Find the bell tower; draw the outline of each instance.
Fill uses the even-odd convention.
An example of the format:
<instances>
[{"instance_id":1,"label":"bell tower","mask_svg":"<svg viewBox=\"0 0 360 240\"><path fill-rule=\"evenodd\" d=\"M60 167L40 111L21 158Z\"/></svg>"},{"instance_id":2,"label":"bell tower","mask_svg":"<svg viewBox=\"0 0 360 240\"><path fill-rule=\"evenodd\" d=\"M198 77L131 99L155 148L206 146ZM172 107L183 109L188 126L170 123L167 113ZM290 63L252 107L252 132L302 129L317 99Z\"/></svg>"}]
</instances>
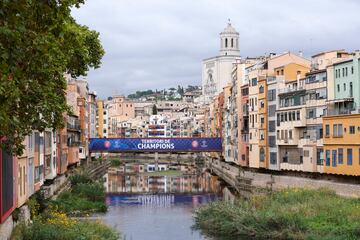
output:
<instances>
[{"instance_id":1,"label":"bell tower","mask_svg":"<svg viewBox=\"0 0 360 240\"><path fill-rule=\"evenodd\" d=\"M240 56L239 43L239 34L231 24L230 19L229 20L227 27L220 34L220 55L223 56L228 56L226 55L233 56Z\"/></svg>"}]
</instances>

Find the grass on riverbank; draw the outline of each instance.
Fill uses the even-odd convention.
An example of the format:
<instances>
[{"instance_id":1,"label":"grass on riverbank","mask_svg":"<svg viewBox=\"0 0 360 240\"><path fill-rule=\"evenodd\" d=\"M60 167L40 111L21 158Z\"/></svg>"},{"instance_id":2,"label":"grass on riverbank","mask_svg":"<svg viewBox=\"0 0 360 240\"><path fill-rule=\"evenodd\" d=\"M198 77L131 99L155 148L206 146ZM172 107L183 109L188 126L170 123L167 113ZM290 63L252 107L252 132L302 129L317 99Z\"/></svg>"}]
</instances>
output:
<instances>
[{"instance_id":1,"label":"grass on riverbank","mask_svg":"<svg viewBox=\"0 0 360 240\"><path fill-rule=\"evenodd\" d=\"M75 239L88 240L115 240L120 239L120 235L111 228L98 221L78 220L69 218L66 214L55 211L48 211L43 214L33 219L33 223L27 226L23 223L17 226L14 230L12 236L12 240L60 240L71 240Z\"/></svg>"},{"instance_id":2,"label":"grass on riverbank","mask_svg":"<svg viewBox=\"0 0 360 240\"><path fill-rule=\"evenodd\" d=\"M223 239L293 239L360 239L360 199L348 199L337 196L334 192L324 189L318 190L296 189L289 189L270 194L265 196L257 196L248 201L239 201L234 204L223 202L216 202L200 208L195 212L195 228L200 229L207 235Z\"/></svg>"},{"instance_id":3,"label":"grass on riverbank","mask_svg":"<svg viewBox=\"0 0 360 240\"><path fill-rule=\"evenodd\" d=\"M51 204L54 208L71 216L80 216L91 213L96 212L107 212L107 207L105 201L105 189L101 182L98 182L90 178L86 172L80 172L70 177L71 189L60 194L57 199L52 201Z\"/></svg>"},{"instance_id":4,"label":"grass on riverbank","mask_svg":"<svg viewBox=\"0 0 360 240\"><path fill-rule=\"evenodd\" d=\"M82 220L73 219L72 216L81 216L95 212L105 212L107 209L105 202L105 190L102 183L94 180L84 171L79 171L69 178L71 185L70 190L64 192L59 195L56 200L47 200L39 193L35 194L28 202L31 214L32 223L21 223L14 229L11 240L70 240L74 239L89 240L114 240L120 238L119 234L113 229L98 221Z\"/></svg>"}]
</instances>

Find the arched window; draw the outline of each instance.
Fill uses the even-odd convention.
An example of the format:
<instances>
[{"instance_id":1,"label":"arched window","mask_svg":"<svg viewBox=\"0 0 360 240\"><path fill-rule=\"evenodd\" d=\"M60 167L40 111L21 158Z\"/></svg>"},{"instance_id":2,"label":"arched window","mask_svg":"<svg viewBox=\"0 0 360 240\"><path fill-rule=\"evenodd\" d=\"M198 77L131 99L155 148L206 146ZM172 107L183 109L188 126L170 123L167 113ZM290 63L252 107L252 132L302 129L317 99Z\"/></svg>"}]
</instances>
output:
<instances>
[{"instance_id":1,"label":"arched window","mask_svg":"<svg viewBox=\"0 0 360 240\"><path fill-rule=\"evenodd\" d=\"M225 48L229 47L228 46L228 39L226 37L225 42Z\"/></svg>"},{"instance_id":2,"label":"arched window","mask_svg":"<svg viewBox=\"0 0 360 240\"><path fill-rule=\"evenodd\" d=\"M262 161L262 163L265 159L265 151L263 147L261 148L260 149L260 161Z\"/></svg>"},{"instance_id":3,"label":"arched window","mask_svg":"<svg viewBox=\"0 0 360 240\"><path fill-rule=\"evenodd\" d=\"M234 46L233 38L231 38L231 48L235 47Z\"/></svg>"},{"instance_id":4,"label":"arched window","mask_svg":"<svg viewBox=\"0 0 360 240\"><path fill-rule=\"evenodd\" d=\"M239 48L238 43L238 39L236 39L236 48Z\"/></svg>"}]
</instances>

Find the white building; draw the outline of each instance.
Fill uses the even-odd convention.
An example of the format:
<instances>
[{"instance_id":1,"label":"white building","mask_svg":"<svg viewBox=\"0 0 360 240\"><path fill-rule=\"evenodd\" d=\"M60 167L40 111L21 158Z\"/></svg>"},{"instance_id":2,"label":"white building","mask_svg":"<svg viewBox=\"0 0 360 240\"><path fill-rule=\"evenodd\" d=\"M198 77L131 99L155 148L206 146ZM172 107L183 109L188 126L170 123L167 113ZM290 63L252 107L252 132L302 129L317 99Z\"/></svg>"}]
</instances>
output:
<instances>
[{"instance_id":1,"label":"white building","mask_svg":"<svg viewBox=\"0 0 360 240\"><path fill-rule=\"evenodd\" d=\"M170 128L168 124L168 122L166 116L160 115L151 115L149 121L149 125L147 126L148 130L147 129L148 137L169 137L170 132Z\"/></svg>"},{"instance_id":2,"label":"white building","mask_svg":"<svg viewBox=\"0 0 360 240\"><path fill-rule=\"evenodd\" d=\"M239 33L232 27L230 21L227 27L220 34L220 55L215 57L210 58L203 60L202 73L202 86L204 98L204 102L209 102L209 100L222 91L223 87L231 84L232 78L232 71L233 63L238 59L240 59L239 40Z\"/></svg>"}]
</instances>

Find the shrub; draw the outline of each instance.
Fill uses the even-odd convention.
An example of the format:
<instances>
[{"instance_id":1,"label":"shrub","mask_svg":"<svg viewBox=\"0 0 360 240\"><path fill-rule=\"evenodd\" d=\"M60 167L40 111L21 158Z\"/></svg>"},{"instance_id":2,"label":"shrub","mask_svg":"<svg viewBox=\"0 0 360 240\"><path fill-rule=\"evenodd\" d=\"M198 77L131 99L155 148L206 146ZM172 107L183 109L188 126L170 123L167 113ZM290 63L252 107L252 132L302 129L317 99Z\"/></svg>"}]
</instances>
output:
<instances>
[{"instance_id":1,"label":"shrub","mask_svg":"<svg viewBox=\"0 0 360 240\"><path fill-rule=\"evenodd\" d=\"M275 239L360 239L360 199L348 199L337 196L334 192L324 189L317 190L297 189L289 189L272 193L266 196L255 197L248 201L240 201L233 204L225 202L216 202L200 208L195 213L195 223L194 227L200 229L206 234L210 236L232 238Z\"/></svg>"},{"instance_id":2,"label":"shrub","mask_svg":"<svg viewBox=\"0 0 360 240\"><path fill-rule=\"evenodd\" d=\"M72 189L72 193L73 193L79 196L87 199L90 201L105 201L105 191L104 187L101 183L97 182L94 183L87 184L83 184L83 183L77 185Z\"/></svg>"},{"instance_id":3,"label":"shrub","mask_svg":"<svg viewBox=\"0 0 360 240\"><path fill-rule=\"evenodd\" d=\"M74 239L91 240L98 240L102 239L107 240L107 239L112 240L119 239L119 234L109 227L98 221L80 221L72 219L68 217L64 214L56 211L52 211L45 214L40 218L36 219L32 224L27 227L23 225L17 229L16 239L13 234L13 239L26 240L30 240L34 239L41 240L70 240ZM18 234L20 230L22 234Z\"/></svg>"},{"instance_id":4,"label":"shrub","mask_svg":"<svg viewBox=\"0 0 360 240\"><path fill-rule=\"evenodd\" d=\"M105 203L105 195L106 195L104 186L100 182L96 182L89 177L86 173L77 173L71 178L72 186L71 190L61 193L56 200L52 201L52 204L55 208L72 216L79 216L90 213L97 212L107 212L107 207Z\"/></svg>"},{"instance_id":5,"label":"shrub","mask_svg":"<svg viewBox=\"0 0 360 240\"><path fill-rule=\"evenodd\" d=\"M111 160L111 166L113 167L117 167L121 165L121 161L118 159L115 159Z\"/></svg>"},{"instance_id":6,"label":"shrub","mask_svg":"<svg viewBox=\"0 0 360 240\"><path fill-rule=\"evenodd\" d=\"M80 173L75 173L75 174L69 177L69 178L71 185L71 186L75 186L82 183L84 184L89 183L95 182L94 181L89 175L87 172L78 172Z\"/></svg>"}]
</instances>

